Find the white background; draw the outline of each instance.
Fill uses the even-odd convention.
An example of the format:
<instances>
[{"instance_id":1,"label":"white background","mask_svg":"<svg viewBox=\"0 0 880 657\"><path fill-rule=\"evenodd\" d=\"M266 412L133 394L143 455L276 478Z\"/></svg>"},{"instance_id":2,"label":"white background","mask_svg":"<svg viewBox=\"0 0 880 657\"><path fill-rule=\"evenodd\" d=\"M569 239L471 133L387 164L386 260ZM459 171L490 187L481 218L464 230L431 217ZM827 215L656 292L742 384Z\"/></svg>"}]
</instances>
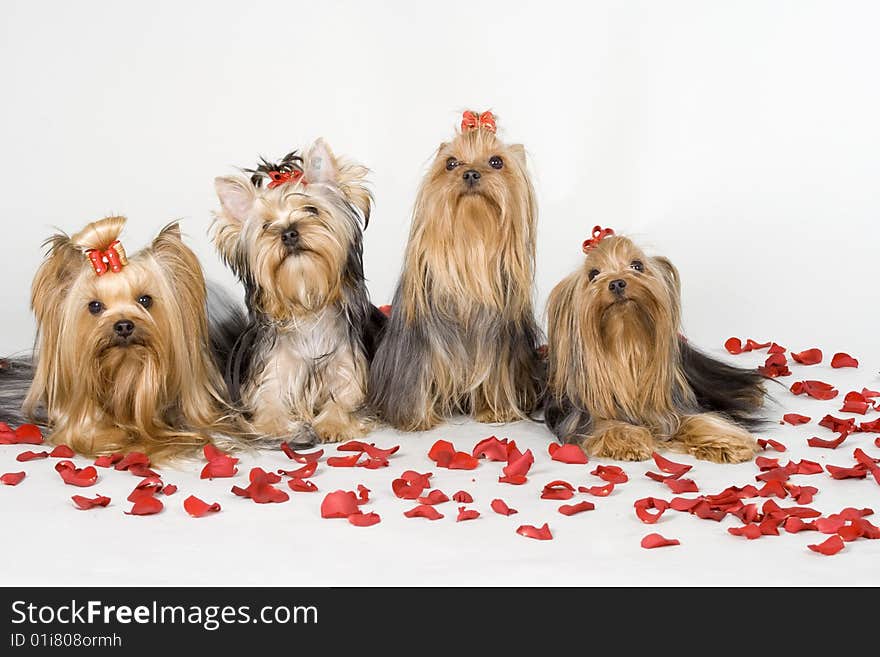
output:
<instances>
[{"instance_id":1,"label":"white background","mask_svg":"<svg viewBox=\"0 0 880 657\"><path fill-rule=\"evenodd\" d=\"M795 377L831 380L846 390L878 385L877 221L880 214L879 6L872 2L490 2L476 3L354 2L4 2L0 11L0 220L3 226L2 351L25 350L34 338L27 289L40 259L40 244L54 226L70 232L109 212L129 215L128 249L144 245L165 222L179 217L210 278L234 285L207 240L215 177L325 136L334 149L371 167L377 206L365 240L366 269L375 302L389 301L398 273L416 187L436 146L451 135L463 108L495 110L502 138L526 144L540 206L536 306L541 313L548 291L580 261L580 244L594 223L611 226L674 260L683 274L685 331L696 343L716 348L730 335L775 340L789 347L847 351L863 360L859 371L795 368ZM383 523L367 530L317 518L318 497L295 496L287 505L260 507L231 496L227 482L199 483L191 471L167 475L184 493L159 517L122 516L132 477L103 472L101 491L115 496L110 509L78 514L49 462L15 463L16 448L0 448L0 472L25 469L30 475L18 488L0 487L0 509L18 555L45 549L56 558L30 571L5 558L1 581L11 583L260 583L264 584L449 583L877 583L877 542L859 541L831 560L805 550L816 534L765 538L753 544L727 535L722 526L669 512L655 528L641 525L632 513L632 500L668 491L641 476L647 465L626 466L634 482L583 516L564 518L537 493L553 477L593 486L597 478L546 460L547 433L537 424L494 429L467 422L416 438L383 431L373 437L381 445L404 444L390 471L350 472L324 468L315 480L323 492L363 482L374 486ZM473 473L443 473L438 485L449 494L469 485L484 519L455 526L453 507L439 524L402 518L408 505L391 498L389 480L404 468L430 469L425 453L435 438L449 438L465 450L490 432L508 435L541 454L530 485L519 489L494 483L494 465ZM873 481L835 482L822 477L816 505L825 512L880 503ZM792 446L790 456L850 465L852 446L872 446L861 433L835 452L806 448L804 439L825 429L776 427L772 434ZM699 464L693 473L704 493L751 481L756 467ZM225 511L213 519L190 521L178 505L190 491L222 502ZM550 545L527 541L512 532L521 523L547 520L558 534ZM781 393L783 406L818 418L839 408L839 401L815 402ZM682 547L646 552L637 543L650 530L681 538ZM487 508L491 497L504 496L522 515L503 520ZM272 453L259 458L264 467L278 467L287 459ZM754 366L763 358L750 354L737 361Z\"/></svg>"}]
</instances>

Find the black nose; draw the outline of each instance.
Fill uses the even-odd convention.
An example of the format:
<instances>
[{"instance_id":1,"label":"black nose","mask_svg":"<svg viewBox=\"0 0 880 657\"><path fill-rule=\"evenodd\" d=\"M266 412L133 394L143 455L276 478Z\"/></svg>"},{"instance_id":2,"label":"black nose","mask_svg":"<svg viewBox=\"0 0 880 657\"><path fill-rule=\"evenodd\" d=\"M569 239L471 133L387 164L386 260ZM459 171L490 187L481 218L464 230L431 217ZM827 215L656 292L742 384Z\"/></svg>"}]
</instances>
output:
<instances>
[{"instance_id":1,"label":"black nose","mask_svg":"<svg viewBox=\"0 0 880 657\"><path fill-rule=\"evenodd\" d=\"M481 177L481 175L478 171L473 169L469 169L463 173L463 178L466 183L470 185L473 185L477 183Z\"/></svg>"},{"instance_id":2,"label":"black nose","mask_svg":"<svg viewBox=\"0 0 880 657\"><path fill-rule=\"evenodd\" d=\"M622 295L627 284L625 280L620 279L616 279L609 283L609 290L613 293L617 295Z\"/></svg>"},{"instance_id":3,"label":"black nose","mask_svg":"<svg viewBox=\"0 0 880 657\"><path fill-rule=\"evenodd\" d=\"M113 328L116 335L122 338L127 338L131 336L134 331L135 327L134 323L129 320L119 320L114 324Z\"/></svg>"},{"instance_id":4,"label":"black nose","mask_svg":"<svg viewBox=\"0 0 880 657\"><path fill-rule=\"evenodd\" d=\"M299 233L294 227L289 227L283 231L281 235L281 239L284 245L289 248L292 248L296 246L299 240Z\"/></svg>"}]
</instances>

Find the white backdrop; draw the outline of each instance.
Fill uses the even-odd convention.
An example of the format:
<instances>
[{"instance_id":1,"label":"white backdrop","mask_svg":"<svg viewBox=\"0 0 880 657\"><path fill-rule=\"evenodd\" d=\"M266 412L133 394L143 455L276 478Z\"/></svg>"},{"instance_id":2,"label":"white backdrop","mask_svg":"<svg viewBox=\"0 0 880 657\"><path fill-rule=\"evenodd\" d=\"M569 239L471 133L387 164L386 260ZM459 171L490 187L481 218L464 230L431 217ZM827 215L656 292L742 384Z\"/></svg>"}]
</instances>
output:
<instances>
[{"instance_id":1,"label":"white backdrop","mask_svg":"<svg viewBox=\"0 0 880 657\"><path fill-rule=\"evenodd\" d=\"M129 215L128 247L140 246L165 222L178 217L211 278L233 285L205 236L214 206L212 179L323 135L336 150L371 166L377 207L365 241L366 270L375 302L388 301L398 274L416 186L435 147L451 134L463 108L496 110L502 136L527 145L540 203L537 302L540 311L551 287L580 260L580 243L594 223L611 225L672 258L683 273L686 332L698 343L716 347L730 334L772 339L797 349L818 344L864 357L877 351L877 221L880 210L880 87L878 81L880 5L872 2L700 2L482 2L475 4L384 2L4 2L0 11L0 77L4 84L0 109L0 220L4 226L1 346L6 352L29 347L33 333L27 288L40 258L40 244L55 225L69 232L109 212Z\"/></svg>"}]
</instances>

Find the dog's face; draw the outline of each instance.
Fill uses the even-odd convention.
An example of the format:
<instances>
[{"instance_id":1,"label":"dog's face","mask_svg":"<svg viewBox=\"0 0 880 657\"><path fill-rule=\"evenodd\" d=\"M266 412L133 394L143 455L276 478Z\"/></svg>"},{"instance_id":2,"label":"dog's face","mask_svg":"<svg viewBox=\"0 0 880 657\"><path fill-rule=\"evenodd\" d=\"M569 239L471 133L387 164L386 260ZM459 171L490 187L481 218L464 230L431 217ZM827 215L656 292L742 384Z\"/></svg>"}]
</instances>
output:
<instances>
[{"instance_id":1,"label":"dog's face","mask_svg":"<svg viewBox=\"0 0 880 657\"><path fill-rule=\"evenodd\" d=\"M677 272L671 262L661 257L649 257L628 238L620 236L611 236L603 239L588 252L580 273L582 308L586 319L592 326L594 335L602 336L606 341L613 336L621 337L625 334L636 340L640 336L654 336L660 329L664 334L677 331L679 319L679 288Z\"/></svg>"},{"instance_id":2,"label":"dog's face","mask_svg":"<svg viewBox=\"0 0 880 657\"><path fill-rule=\"evenodd\" d=\"M323 141L318 140L304 158L302 179L270 188L239 177L216 178L215 185L223 210L216 215L213 236L215 244L226 261L253 292L252 302L257 310L277 319L289 319L302 311L313 312L337 300L340 295L347 261L353 249L359 251L361 247L361 222L369 219L370 196L362 184L365 168L339 162Z\"/></svg>"}]
</instances>

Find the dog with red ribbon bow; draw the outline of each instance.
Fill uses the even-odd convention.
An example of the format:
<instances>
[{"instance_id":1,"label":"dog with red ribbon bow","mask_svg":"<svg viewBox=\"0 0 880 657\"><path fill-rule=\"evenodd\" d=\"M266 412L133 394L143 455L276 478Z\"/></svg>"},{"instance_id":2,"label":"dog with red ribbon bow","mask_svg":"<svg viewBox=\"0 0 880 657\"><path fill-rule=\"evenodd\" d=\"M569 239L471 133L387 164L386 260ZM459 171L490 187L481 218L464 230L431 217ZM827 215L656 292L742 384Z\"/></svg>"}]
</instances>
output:
<instances>
[{"instance_id":1,"label":"dog with red ribbon bow","mask_svg":"<svg viewBox=\"0 0 880 657\"><path fill-rule=\"evenodd\" d=\"M403 270L392 304L390 317L371 368L370 401L382 419L401 430L426 430L457 413L468 414L483 422L496 423L526 419L537 405L542 385L541 361L538 355L538 330L532 307L537 211L523 145L503 143L497 136L494 114L466 111L461 120L461 131L449 142L441 144L422 183L416 199Z\"/></svg>"},{"instance_id":2,"label":"dog with red ribbon bow","mask_svg":"<svg viewBox=\"0 0 880 657\"><path fill-rule=\"evenodd\" d=\"M632 240L596 226L582 247L586 257L582 265L553 289L548 302L548 391L545 403L545 422L562 441L579 443L588 455L623 460L646 460L659 448L669 448L715 462L741 462L753 458L758 445L748 430L761 423L757 413L764 400L763 377L755 371L732 367L698 351L680 335L680 281L677 269L664 257L646 255Z\"/></svg>"},{"instance_id":3,"label":"dog with red ribbon bow","mask_svg":"<svg viewBox=\"0 0 880 657\"><path fill-rule=\"evenodd\" d=\"M222 339L209 333L206 284L196 255L183 243L177 223L163 228L148 247L128 258L119 238L127 219L115 215L91 223L74 235L56 234L47 241L49 252L33 279L32 302L38 326L34 365L23 363L0 375L1 418L8 422L35 421L47 427L49 442L66 445L85 455L138 451L148 453L154 461L169 459L196 448L217 437L234 437L236 433L218 364Z\"/></svg>"}]
</instances>

